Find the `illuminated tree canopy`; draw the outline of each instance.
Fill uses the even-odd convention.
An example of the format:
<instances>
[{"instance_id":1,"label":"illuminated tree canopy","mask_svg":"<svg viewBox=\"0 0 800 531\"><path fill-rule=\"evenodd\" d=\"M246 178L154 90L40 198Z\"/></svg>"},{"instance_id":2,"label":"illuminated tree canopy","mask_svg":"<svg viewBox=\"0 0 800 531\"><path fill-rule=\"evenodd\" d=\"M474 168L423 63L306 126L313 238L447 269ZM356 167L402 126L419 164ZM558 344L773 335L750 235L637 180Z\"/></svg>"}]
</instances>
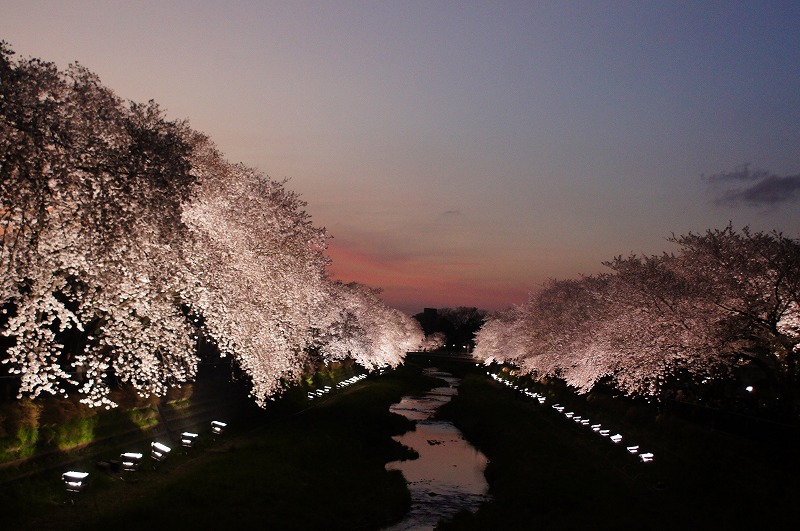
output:
<instances>
[{"instance_id":1,"label":"illuminated tree canopy","mask_svg":"<svg viewBox=\"0 0 800 531\"><path fill-rule=\"evenodd\" d=\"M584 393L603 381L630 395L657 397L678 375L700 383L745 367L758 371L778 398L791 401L796 398L800 344L800 243L777 233L738 231L729 228L671 238L680 250L675 255L618 257L606 264L614 273L551 282L525 304L491 316L477 336L476 355L487 361L511 362L531 374L558 377Z\"/></svg>"},{"instance_id":2,"label":"illuminated tree canopy","mask_svg":"<svg viewBox=\"0 0 800 531\"><path fill-rule=\"evenodd\" d=\"M13 59L13 52L3 43L0 47L0 327L6 346L0 356L8 371L20 378L20 396L77 392L90 406L114 406L109 394L111 380L128 384L144 395L158 394L195 378L197 369L196 339L200 336L215 343L221 355L232 357L252 380L252 396L261 405L281 390L283 382L298 376L310 348L323 351L330 360L350 357L368 367L396 366L423 336L413 320L385 306L369 289L332 282L326 275L326 231L313 225L299 196L254 169L228 163L209 139L180 121L169 121L155 103L141 104L122 101L85 68L75 65L64 71L37 59Z\"/></svg>"}]
</instances>

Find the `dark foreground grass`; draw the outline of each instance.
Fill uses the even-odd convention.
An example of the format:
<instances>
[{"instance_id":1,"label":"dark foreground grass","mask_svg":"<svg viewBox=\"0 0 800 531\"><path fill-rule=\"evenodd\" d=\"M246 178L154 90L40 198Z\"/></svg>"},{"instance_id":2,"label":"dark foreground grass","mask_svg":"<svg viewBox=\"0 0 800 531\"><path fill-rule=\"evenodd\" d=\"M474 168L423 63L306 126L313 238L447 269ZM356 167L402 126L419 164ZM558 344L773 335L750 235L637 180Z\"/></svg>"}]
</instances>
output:
<instances>
[{"instance_id":1,"label":"dark foreground grass","mask_svg":"<svg viewBox=\"0 0 800 531\"><path fill-rule=\"evenodd\" d=\"M91 469L94 481L90 489L75 498L75 504L65 503L65 495L52 489L58 478L21 480L5 500L2 529L193 529L254 528L287 530L326 529L379 529L401 518L409 508L410 497L401 473L383 469L386 462L409 456L407 450L390 438L409 429L409 420L388 412L389 405L410 391L428 389L434 382L422 376L418 368L407 367L376 378L371 378L309 404L287 402L250 420L254 425L184 454L177 449L157 470L145 469L122 478ZM8 507L15 496L19 501L28 496L38 502Z\"/></svg>"},{"instance_id":2,"label":"dark foreground grass","mask_svg":"<svg viewBox=\"0 0 800 531\"><path fill-rule=\"evenodd\" d=\"M797 441L781 440L782 449L761 441L748 440L664 417L640 433L656 454L656 462L645 464L628 454L623 445L616 445L556 413L549 405L543 406L479 374L465 377L456 398L439 410L441 416L451 419L472 443L481 449L490 460L486 473L493 499L473 514L461 513L448 523L443 523L436 529L502 529L506 530L595 529L645 530L680 529L796 529L800 523L800 478L798 472Z\"/></svg>"}]
</instances>

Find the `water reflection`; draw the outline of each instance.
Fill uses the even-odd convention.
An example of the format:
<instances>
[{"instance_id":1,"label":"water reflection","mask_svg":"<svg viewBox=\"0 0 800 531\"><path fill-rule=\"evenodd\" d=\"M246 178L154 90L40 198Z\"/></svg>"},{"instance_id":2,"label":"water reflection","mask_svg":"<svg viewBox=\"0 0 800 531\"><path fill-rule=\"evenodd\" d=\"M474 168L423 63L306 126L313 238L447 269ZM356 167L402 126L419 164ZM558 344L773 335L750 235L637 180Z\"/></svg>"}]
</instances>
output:
<instances>
[{"instance_id":1,"label":"water reflection","mask_svg":"<svg viewBox=\"0 0 800 531\"><path fill-rule=\"evenodd\" d=\"M469 444L458 429L449 422L432 419L436 409L451 399L456 393L460 380L447 373L434 369L426 369L425 374L446 380L449 386L432 389L424 397L406 397L389 409L394 412L416 421L416 430L394 438L399 442L417 451L420 457L415 460L390 462L385 466L389 470L401 470L411 491L412 505L410 512L403 521L388 529L392 531L432 529L440 519L452 516L461 509L475 510L487 497L488 486L483 475L488 460L483 454Z\"/></svg>"}]
</instances>

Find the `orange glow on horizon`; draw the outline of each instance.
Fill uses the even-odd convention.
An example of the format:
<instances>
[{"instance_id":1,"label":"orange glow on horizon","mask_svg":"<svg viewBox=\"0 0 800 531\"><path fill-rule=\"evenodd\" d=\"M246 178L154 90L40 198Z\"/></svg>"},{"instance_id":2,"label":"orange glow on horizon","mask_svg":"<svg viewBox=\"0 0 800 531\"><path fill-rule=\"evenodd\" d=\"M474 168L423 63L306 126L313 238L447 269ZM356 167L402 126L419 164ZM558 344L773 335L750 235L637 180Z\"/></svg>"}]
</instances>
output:
<instances>
[{"instance_id":1,"label":"orange glow on horizon","mask_svg":"<svg viewBox=\"0 0 800 531\"><path fill-rule=\"evenodd\" d=\"M463 273L472 269L472 264L444 263L421 257L390 258L362 251L354 244L334 239L329 244L327 255L333 261L328 270L332 278L346 282L355 281L382 290L381 296L388 305L409 313L418 313L425 307L456 307L461 306L476 307L491 311L526 302L530 289L526 285L509 283L498 289L496 279L491 279L469 278Z\"/></svg>"}]
</instances>

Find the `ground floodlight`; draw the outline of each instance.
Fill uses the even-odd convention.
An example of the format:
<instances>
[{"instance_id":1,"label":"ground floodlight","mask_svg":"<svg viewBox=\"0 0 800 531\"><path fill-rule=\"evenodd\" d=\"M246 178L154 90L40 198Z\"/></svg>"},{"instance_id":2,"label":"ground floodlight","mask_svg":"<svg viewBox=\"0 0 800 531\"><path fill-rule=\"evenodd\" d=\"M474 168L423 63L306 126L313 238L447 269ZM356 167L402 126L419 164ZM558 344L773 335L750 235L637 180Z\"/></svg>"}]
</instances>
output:
<instances>
[{"instance_id":1,"label":"ground floodlight","mask_svg":"<svg viewBox=\"0 0 800 531\"><path fill-rule=\"evenodd\" d=\"M73 471L69 471L61 475L67 492L74 493L80 492L87 486L87 478L89 474L85 472Z\"/></svg>"},{"instance_id":2,"label":"ground floodlight","mask_svg":"<svg viewBox=\"0 0 800 531\"><path fill-rule=\"evenodd\" d=\"M142 457L141 453L132 452L128 452L120 455L121 467L123 471L132 472L138 470Z\"/></svg>"},{"instance_id":3,"label":"ground floodlight","mask_svg":"<svg viewBox=\"0 0 800 531\"><path fill-rule=\"evenodd\" d=\"M610 435L610 430L606 429L602 429L600 430L599 431L600 435L606 437Z\"/></svg>"},{"instance_id":4,"label":"ground floodlight","mask_svg":"<svg viewBox=\"0 0 800 531\"><path fill-rule=\"evenodd\" d=\"M622 441L622 437L621 434L616 434L610 437L610 438L614 443L618 443Z\"/></svg>"},{"instance_id":5,"label":"ground floodlight","mask_svg":"<svg viewBox=\"0 0 800 531\"><path fill-rule=\"evenodd\" d=\"M601 430L601 424L594 424L590 426L593 431L598 432Z\"/></svg>"},{"instance_id":6,"label":"ground floodlight","mask_svg":"<svg viewBox=\"0 0 800 531\"><path fill-rule=\"evenodd\" d=\"M212 431L215 435L219 435L223 434L224 431L227 426L227 424L220 421L211 421L211 427Z\"/></svg>"},{"instance_id":7,"label":"ground floodlight","mask_svg":"<svg viewBox=\"0 0 800 531\"><path fill-rule=\"evenodd\" d=\"M649 452L648 453L644 453L640 454L640 459L641 457L642 462L652 462L654 458L654 454Z\"/></svg>"},{"instance_id":8,"label":"ground floodlight","mask_svg":"<svg viewBox=\"0 0 800 531\"><path fill-rule=\"evenodd\" d=\"M628 446L626 447L628 452L632 454L637 454L639 450L639 445L635 445L631 446Z\"/></svg>"},{"instance_id":9,"label":"ground floodlight","mask_svg":"<svg viewBox=\"0 0 800 531\"><path fill-rule=\"evenodd\" d=\"M542 396L540 396L536 399L538 400L540 404L544 404L546 402L546 398Z\"/></svg>"},{"instance_id":10,"label":"ground floodlight","mask_svg":"<svg viewBox=\"0 0 800 531\"><path fill-rule=\"evenodd\" d=\"M151 458L157 461L163 461L171 450L171 448L161 443L157 442L151 442Z\"/></svg>"},{"instance_id":11,"label":"ground floodlight","mask_svg":"<svg viewBox=\"0 0 800 531\"><path fill-rule=\"evenodd\" d=\"M182 432L181 435L181 444L185 447L190 448L194 446L199 435L195 433L189 432Z\"/></svg>"}]
</instances>

